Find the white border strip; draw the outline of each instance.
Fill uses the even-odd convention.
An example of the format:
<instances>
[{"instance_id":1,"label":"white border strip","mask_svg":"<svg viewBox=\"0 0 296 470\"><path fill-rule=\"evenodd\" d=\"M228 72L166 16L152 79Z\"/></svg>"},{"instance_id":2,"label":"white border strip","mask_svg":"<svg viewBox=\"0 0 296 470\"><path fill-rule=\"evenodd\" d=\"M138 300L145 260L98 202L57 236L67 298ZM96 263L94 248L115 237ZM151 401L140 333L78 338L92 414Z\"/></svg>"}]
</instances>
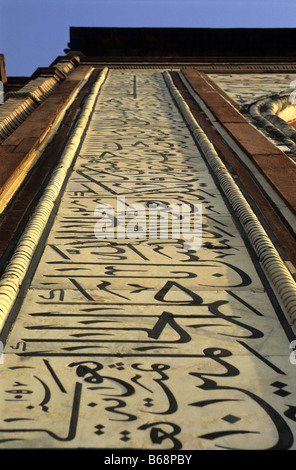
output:
<instances>
[{"instance_id":1,"label":"white border strip","mask_svg":"<svg viewBox=\"0 0 296 470\"><path fill-rule=\"evenodd\" d=\"M92 112L97 96L104 81L107 75L108 69L104 67L97 81L92 88L90 93L83 107L77 122L73 128L71 136L65 147L59 163L52 173L52 176L32 216L22 235L11 259L0 281L0 331L2 330L9 313L15 301L22 282L25 276L40 238L47 223L66 176L75 156L87 123Z\"/></svg>"},{"instance_id":2,"label":"white border strip","mask_svg":"<svg viewBox=\"0 0 296 470\"><path fill-rule=\"evenodd\" d=\"M285 202L267 180L255 165L229 134L227 133L226 129L222 126L202 100L193 89L187 80L181 72L179 72L179 76L187 90L205 113L210 120L213 126L222 138L239 157L242 161L252 173L256 180L268 195L277 209L281 214L294 232L296 233L296 224L295 215Z\"/></svg>"},{"instance_id":3,"label":"white border strip","mask_svg":"<svg viewBox=\"0 0 296 470\"><path fill-rule=\"evenodd\" d=\"M290 273L264 229L221 160L207 136L199 126L192 114L189 107L173 83L172 79L168 72L164 72L164 78L177 104L198 144L201 148L220 184L227 198L231 204L239 219L247 235L270 282L283 305L294 326L296 326L296 284Z\"/></svg>"}]
</instances>

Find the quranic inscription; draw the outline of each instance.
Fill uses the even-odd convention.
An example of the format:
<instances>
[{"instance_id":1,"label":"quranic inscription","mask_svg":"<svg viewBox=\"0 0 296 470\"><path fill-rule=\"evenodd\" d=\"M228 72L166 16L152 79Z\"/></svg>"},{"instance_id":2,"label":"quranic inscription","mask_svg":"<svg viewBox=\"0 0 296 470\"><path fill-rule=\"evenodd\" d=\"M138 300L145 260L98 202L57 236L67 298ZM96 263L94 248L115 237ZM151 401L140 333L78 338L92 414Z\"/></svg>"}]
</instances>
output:
<instances>
[{"instance_id":1,"label":"quranic inscription","mask_svg":"<svg viewBox=\"0 0 296 470\"><path fill-rule=\"evenodd\" d=\"M295 449L296 391L295 363L289 360L291 352L284 328L285 316L272 296L240 227L175 104L160 71L111 70L99 94L89 124L41 255L5 346L0 372L0 448L94 448L101 449L208 450L235 449L242 450ZM182 218L182 231L175 232L180 207L199 207L199 226L193 227L193 218ZM149 230L150 207L159 208L154 229L168 222L163 237ZM199 247L188 249L184 244L184 233L189 234L195 228L200 237ZM100 221L106 223L99 235Z\"/></svg>"}]
</instances>

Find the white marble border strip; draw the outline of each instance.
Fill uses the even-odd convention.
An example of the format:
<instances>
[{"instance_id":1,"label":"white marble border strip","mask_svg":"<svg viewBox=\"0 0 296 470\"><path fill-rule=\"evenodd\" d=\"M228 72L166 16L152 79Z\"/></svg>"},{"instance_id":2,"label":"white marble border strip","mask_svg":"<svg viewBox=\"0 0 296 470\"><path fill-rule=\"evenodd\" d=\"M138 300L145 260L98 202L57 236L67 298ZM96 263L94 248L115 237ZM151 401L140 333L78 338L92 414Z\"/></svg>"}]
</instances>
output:
<instances>
[{"instance_id":1,"label":"white marble border strip","mask_svg":"<svg viewBox=\"0 0 296 470\"><path fill-rule=\"evenodd\" d=\"M107 74L108 69L104 68L88 96L78 120L73 128L71 136L65 147L59 163L53 172L50 180L32 216L21 237L13 255L0 281L0 331L2 330L9 313L14 303L29 266L38 243L46 225L63 184L81 141L85 128L93 109L98 94Z\"/></svg>"},{"instance_id":2,"label":"white marble border strip","mask_svg":"<svg viewBox=\"0 0 296 470\"><path fill-rule=\"evenodd\" d=\"M237 215L248 237L269 280L282 304L291 320L294 327L296 327L296 284L290 273L264 229L244 197L215 150L213 145L197 123L192 114L189 107L173 83L172 79L168 72L164 72L164 77L170 91L191 130L192 133L207 159L223 190L233 209Z\"/></svg>"},{"instance_id":3,"label":"white marble border strip","mask_svg":"<svg viewBox=\"0 0 296 470\"><path fill-rule=\"evenodd\" d=\"M271 185L260 171L238 144L215 117L211 111L193 89L182 73L179 71L179 76L186 88L208 118L215 129L227 144L238 156L242 162L251 172L256 181L259 185L266 193L281 215L285 220L286 224L290 227L292 231L296 234L296 222L294 213L278 193ZM247 117L251 118L250 113ZM272 144L276 145L274 140ZM264 134L267 138L267 133ZM270 134L268 138L270 139Z\"/></svg>"}]
</instances>

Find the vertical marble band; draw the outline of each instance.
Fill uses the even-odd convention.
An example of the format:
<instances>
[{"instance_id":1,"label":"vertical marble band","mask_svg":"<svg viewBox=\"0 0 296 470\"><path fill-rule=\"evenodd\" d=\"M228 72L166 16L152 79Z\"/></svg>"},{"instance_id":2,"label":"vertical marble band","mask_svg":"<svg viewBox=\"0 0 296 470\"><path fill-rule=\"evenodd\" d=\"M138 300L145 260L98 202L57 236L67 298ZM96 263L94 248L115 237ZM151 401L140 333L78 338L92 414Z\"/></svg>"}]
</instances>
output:
<instances>
[{"instance_id":1,"label":"vertical marble band","mask_svg":"<svg viewBox=\"0 0 296 470\"><path fill-rule=\"evenodd\" d=\"M75 156L87 123L89 119L95 103L97 96L109 70L104 68L101 72L98 79L91 90L84 104L80 115L72 131L72 133L65 147L59 163L53 172L50 181L41 197L37 206L31 218L22 235L11 259L0 281L0 331L2 330L9 313L14 303L40 238L47 223L66 176Z\"/></svg>"},{"instance_id":2,"label":"vertical marble band","mask_svg":"<svg viewBox=\"0 0 296 470\"><path fill-rule=\"evenodd\" d=\"M190 128L193 135L208 161L234 211L237 215L247 235L270 282L283 305L294 326L296 326L296 286L294 280L260 222L249 205L218 155L213 145L195 120L188 106L175 86L169 73L164 71L164 77L168 87L174 99Z\"/></svg>"}]
</instances>

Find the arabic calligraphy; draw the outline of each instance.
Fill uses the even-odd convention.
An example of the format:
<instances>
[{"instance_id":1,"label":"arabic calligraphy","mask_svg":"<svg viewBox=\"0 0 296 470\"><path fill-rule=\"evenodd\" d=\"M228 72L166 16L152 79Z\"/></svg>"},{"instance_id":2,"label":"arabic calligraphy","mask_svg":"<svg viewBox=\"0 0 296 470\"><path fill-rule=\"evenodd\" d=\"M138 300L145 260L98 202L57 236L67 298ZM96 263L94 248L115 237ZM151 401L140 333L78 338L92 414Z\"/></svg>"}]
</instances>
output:
<instances>
[{"instance_id":1,"label":"arabic calligraphy","mask_svg":"<svg viewBox=\"0 0 296 470\"><path fill-rule=\"evenodd\" d=\"M142 71L133 72L111 70L101 92L40 259L35 261L36 269L5 346L3 363L0 368L0 448L57 448L77 447L137 449L294 449L296 416L294 365L289 362L289 342L281 325L285 317L266 287L266 283L238 224L208 169L204 160L170 95L160 72ZM94 212L98 204L112 205L121 195L127 204L167 204L202 205L202 246L197 250L185 250L182 238L146 239L97 239L94 230L97 219Z\"/></svg>"}]
</instances>

